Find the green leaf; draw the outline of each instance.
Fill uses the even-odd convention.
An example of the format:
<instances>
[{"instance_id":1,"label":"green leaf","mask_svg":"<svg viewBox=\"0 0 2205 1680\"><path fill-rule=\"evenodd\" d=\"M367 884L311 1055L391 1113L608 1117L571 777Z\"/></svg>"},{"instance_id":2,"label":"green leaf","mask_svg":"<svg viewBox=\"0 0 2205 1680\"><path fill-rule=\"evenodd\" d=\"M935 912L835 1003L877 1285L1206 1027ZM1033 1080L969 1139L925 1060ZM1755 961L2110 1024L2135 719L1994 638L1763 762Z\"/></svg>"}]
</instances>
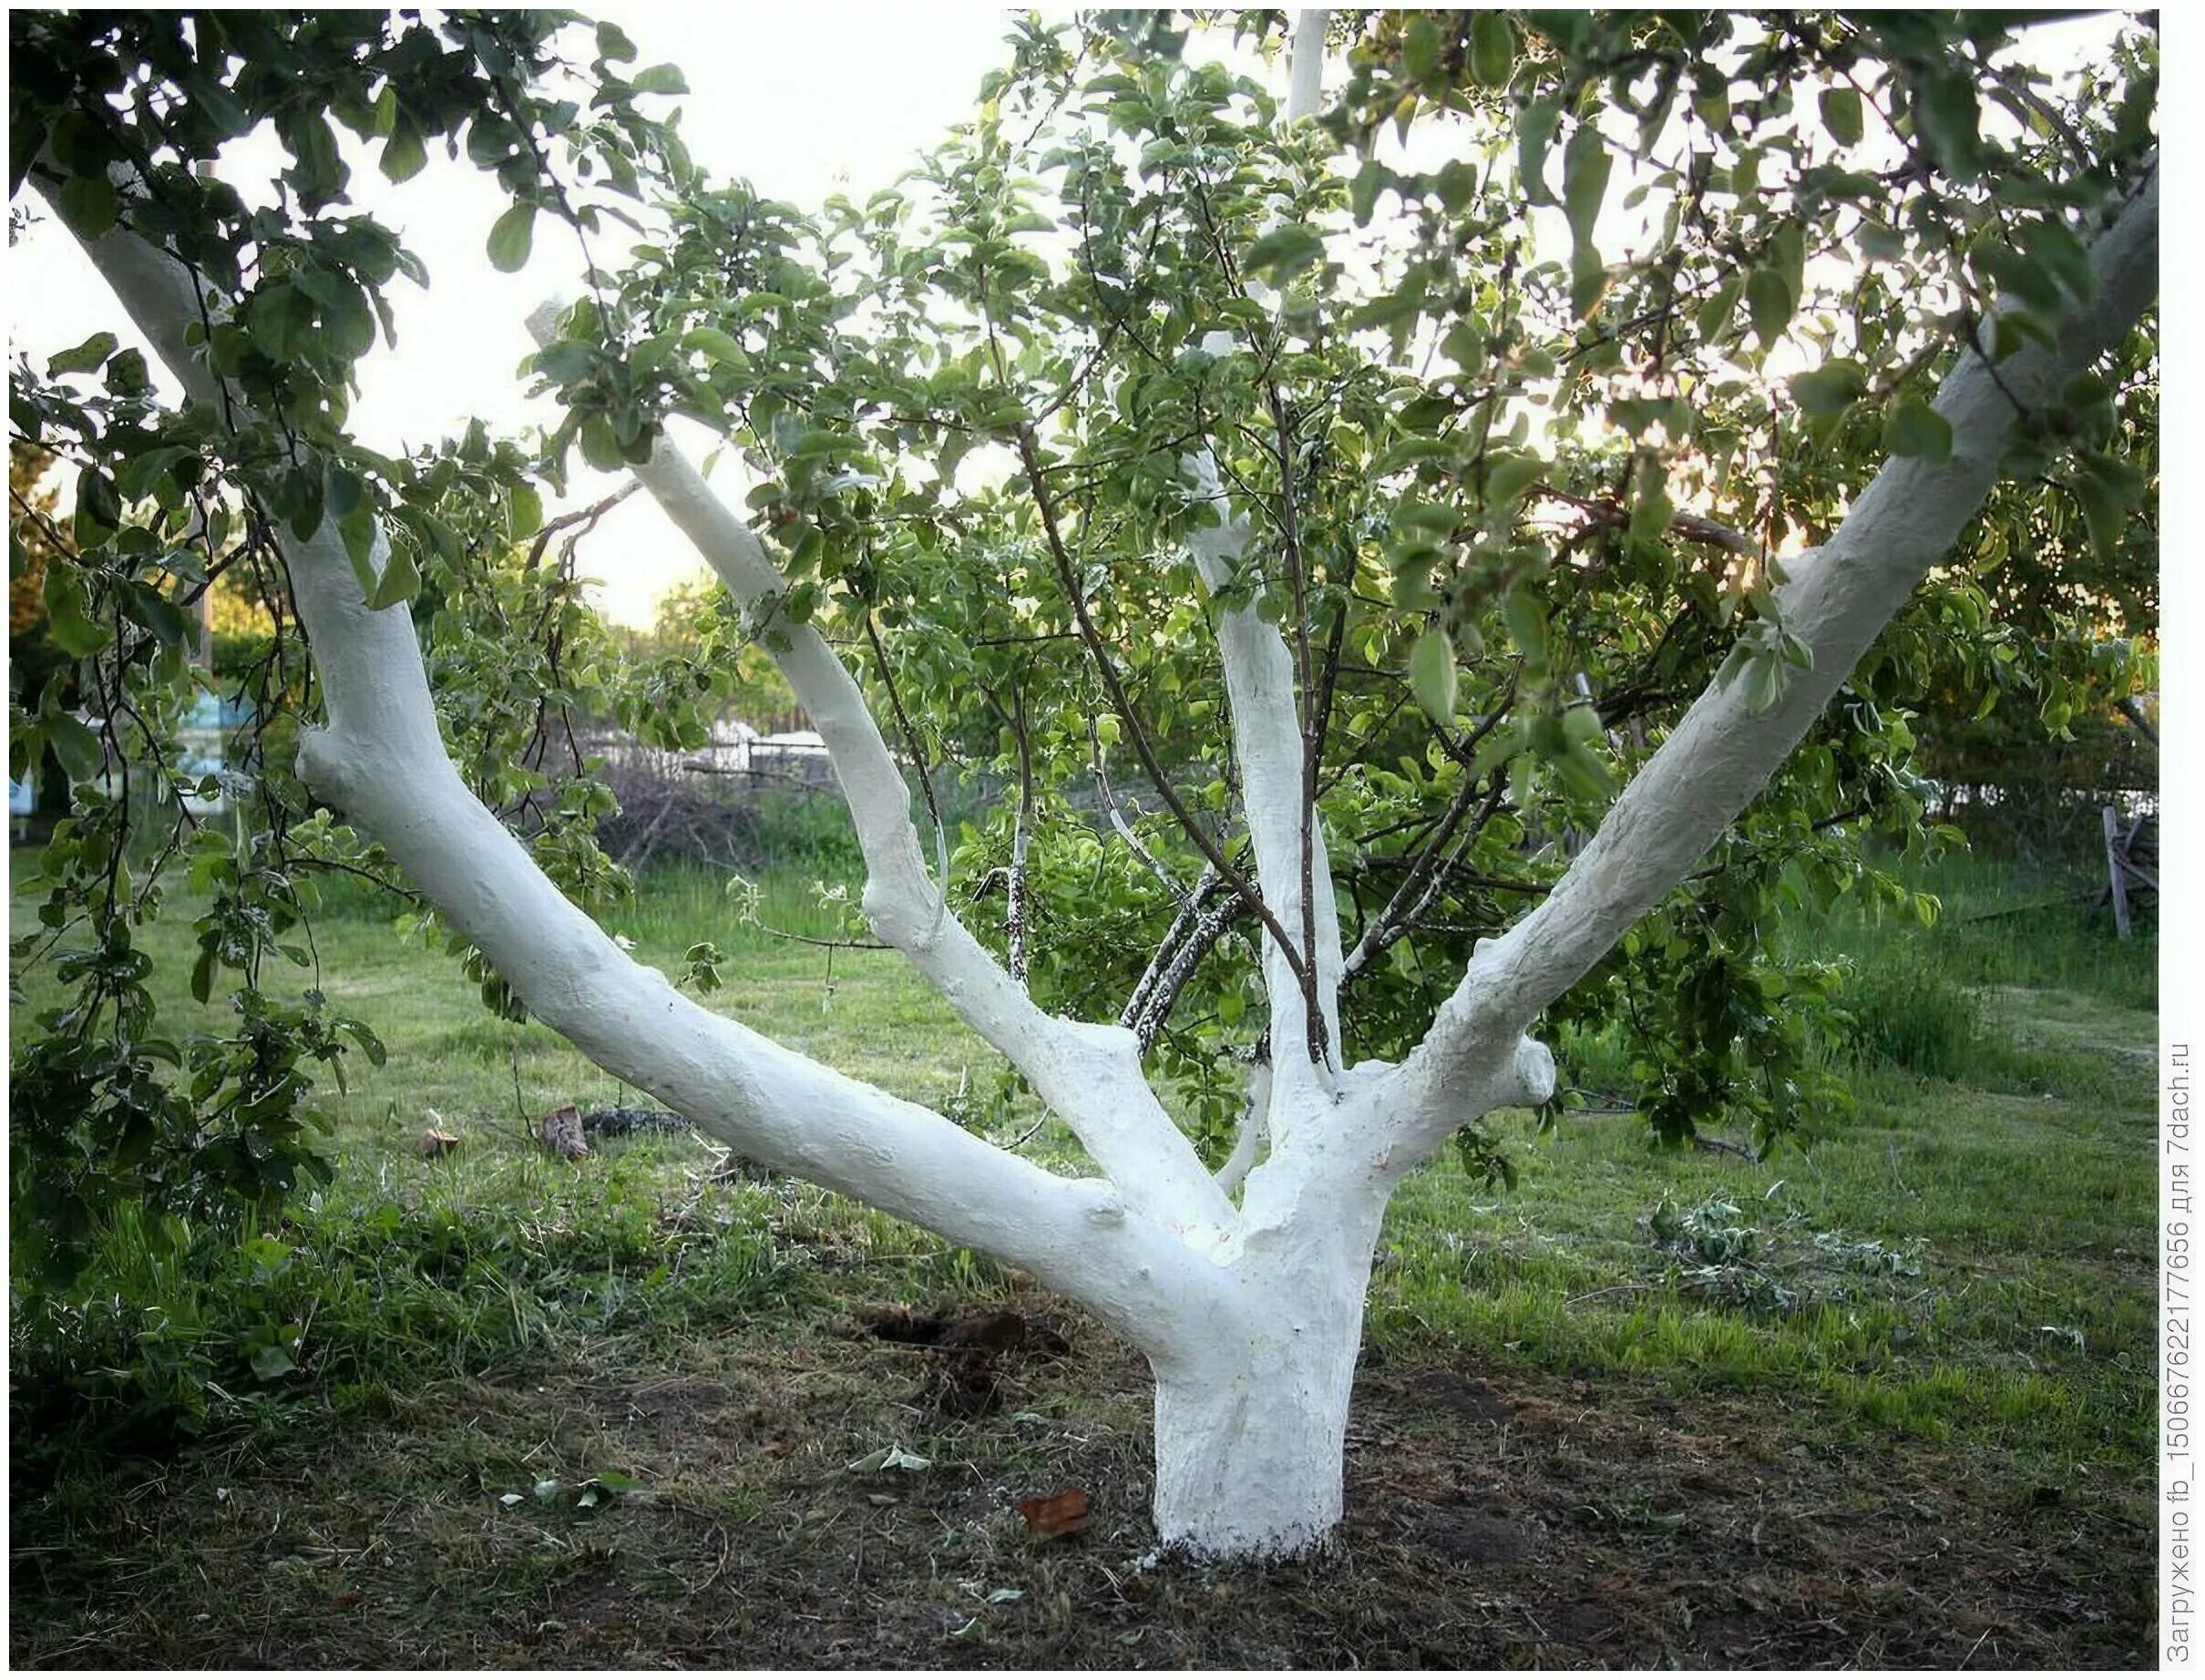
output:
<instances>
[{"instance_id":1,"label":"green leaf","mask_svg":"<svg viewBox=\"0 0 2205 1680\"><path fill-rule=\"evenodd\" d=\"M1764 352L1781 339L1797 308L1797 295L1784 275L1775 268L1756 269L1746 280L1744 292L1752 328Z\"/></svg>"},{"instance_id":2,"label":"green leaf","mask_svg":"<svg viewBox=\"0 0 2205 1680\"><path fill-rule=\"evenodd\" d=\"M273 1380L297 1369L296 1362L287 1349L279 1344L264 1344L254 1350L250 1362L255 1374L263 1380Z\"/></svg>"},{"instance_id":3,"label":"green leaf","mask_svg":"<svg viewBox=\"0 0 2205 1680\"><path fill-rule=\"evenodd\" d=\"M1777 228L1769 242L1769 262L1785 280L1790 290L1796 309L1797 302L1804 293L1804 267L1805 249L1804 230L1801 221L1795 218L1788 220Z\"/></svg>"},{"instance_id":4,"label":"green leaf","mask_svg":"<svg viewBox=\"0 0 2205 1680\"><path fill-rule=\"evenodd\" d=\"M1758 650L1746 656L1743 671L1746 681L1744 693L1747 711L1755 715L1766 713L1781 699L1785 684L1784 669L1779 660L1767 650Z\"/></svg>"},{"instance_id":5,"label":"green leaf","mask_svg":"<svg viewBox=\"0 0 2205 1680\"><path fill-rule=\"evenodd\" d=\"M1490 507L1503 507L1518 499L1545 474L1546 463L1536 455L1495 455L1488 460L1485 476L1486 505Z\"/></svg>"},{"instance_id":6,"label":"green leaf","mask_svg":"<svg viewBox=\"0 0 2205 1680\"><path fill-rule=\"evenodd\" d=\"M579 441L585 461L592 467L601 471L618 471L623 464L619 440L609 419L601 413L593 413L584 418L579 429Z\"/></svg>"},{"instance_id":7,"label":"green leaf","mask_svg":"<svg viewBox=\"0 0 2205 1680\"><path fill-rule=\"evenodd\" d=\"M1473 78L1480 87L1497 88L1506 86L1513 72L1516 50L1513 28L1505 15L1500 12L1482 9L1472 14L1470 36L1470 64Z\"/></svg>"},{"instance_id":8,"label":"green leaf","mask_svg":"<svg viewBox=\"0 0 2205 1680\"><path fill-rule=\"evenodd\" d=\"M41 714L39 727L71 782L84 782L97 776L106 764L105 748L96 732L76 717L57 708Z\"/></svg>"},{"instance_id":9,"label":"green leaf","mask_svg":"<svg viewBox=\"0 0 2205 1680\"><path fill-rule=\"evenodd\" d=\"M106 371L105 384L108 392L120 395L132 395L150 390L150 382L142 351L134 348L119 351L109 359Z\"/></svg>"},{"instance_id":10,"label":"green leaf","mask_svg":"<svg viewBox=\"0 0 2205 1680\"><path fill-rule=\"evenodd\" d=\"M343 520L362 504L364 487L355 474L333 461L328 461L324 468L324 505L329 517Z\"/></svg>"},{"instance_id":11,"label":"green leaf","mask_svg":"<svg viewBox=\"0 0 2205 1680\"><path fill-rule=\"evenodd\" d=\"M1365 161L1350 183L1350 207L1359 226L1369 226L1379 194L1393 179L1393 171L1374 159Z\"/></svg>"},{"instance_id":12,"label":"green leaf","mask_svg":"<svg viewBox=\"0 0 2205 1680\"><path fill-rule=\"evenodd\" d=\"M2089 453L2081 456L2081 471L2073 487L2084 512L2086 527L2094 548L2101 557L2111 557L2126 534L2129 510L2141 500L2148 485L2143 476L2131 463L2102 454Z\"/></svg>"},{"instance_id":13,"label":"green leaf","mask_svg":"<svg viewBox=\"0 0 2205 1680\"><path fill-rule=\"evenodd\" d=\"M1580 242L1573 252L1572 268L1571 303L1574 313L1580 320L1589 319L1606 292L1610 278L1599 251L1588 242Z\"/></svg>"},{"instance_id":14,"label":"green leaf","mask_svg":"<svg viewBox=\"0 0 2205 1680\"><path fill-rule=\"evenodd\" d=\"M513 125L503 118L491 113L476 115L470 123L466 146L469 159L483 169L496 169L520 149L520 136Z\"/></svg>"},{"instance_id":15,"label":"green leaf","mask_svg":"<svg viewBox=\"0 0 2205 1680\"><path fill-rule=\"evenodd\" d=\"M635 46L619 26L611 23L600 22L596 25L596 43L599 56L610 62L620 63L631 62L639 55Z\"/></svg>"},{"instance_id":16,"label":"green leaf","mask_svg":"<svg viewBox=\"0 0 2205 1680\"><path fill-rule=\"evenodd\" d=\"M1901 399L1886 414L1882 446L1891 456L1926 459L1935 465L1950 461L1953 450L1953 433L1949 422L1918 395Z\"/></svg>"},{"instance_id":17,"label":"green leaf","mask_svg":"<svg viewBox=\"0 0 2205 1680\"><path fill-rule=\"evenodd\" d=\"M1863 108L1859 91L1849 86L1828 88L1820 95L1820 104L1823 124L1840 144L1849 147L1860 144L1864 133Z\"/></svg>"},{"instance_id":18,"label":"green leaf","mask_svg":"<svg viewBox=\"0 0 2205 1680\"><path fill-rule=\"evenodd\" d=\"M1894 261L1904 253L1904 241L1896 230L1885 223L1872 219L1863 220L1856 236L1862 252L1872 259L1884 261Z\"/></svg>"},{"instance_id":19,"label":"green leaf","mask_svg":"<svg viewBox=\"0 0 2205 1680\"><path fill-rule=\"evenodd\" d=\"M1544 179L1545 155L1562 115L1560 101L1551 96L1533 100L1522 110L1517 123L1520 186L1530 204L1550 204L1554 201Z\"/></svg>"},{"instance_id":20,"label":"green leaf","mask_svg":"<svg viewBox=\"0 0 2205 1680\"><path fill-rule=\"evenodd\" d=\"M2060 285L2079 302L2087 303L2095 297L2096 277L2087 246L2072 230L2057 219L2048 218L2032 222L2023 229L2018 242L2023 256L2056 279Z\"/></svg>"},{"instance_id":21,"label":"green leaf","mask_svg":"<svg viewBox=\"0 0 2205 1680\"><path fill-rule=\"evenodd\" d=\"M1979 173L1978 147L1979 102L1974 79L1965 69L1944 65L1923 76L1914 89L1914 116L1917 131L1933 159L1955 182L1971 183Z\"/></svg>"},{"instance_id":22,"label":"green leaf","mask_svg":"<svg viewBox=\"0 0 2205 1680\"><path fill-rule=\"evenodd\" d=\"M88 522L94 527L110 530L119 529L123 517L119 496L113 479L104 471L88 467L80 472L77 487L77 520L80 528Z\"/></svg>"},{"instance_id":23,"label":"green leaf","mask_svg":"<svg viewBox=\"0 0 2205 1680\"><path fill-rule=\"evenodd\" d=\"M198 640L199 622L190 612L142 582L132 581L124 586L121 599L126 614L168 645L186 650L195 650Z\"/></svg>"},{"instance_id":24,"label":"green leaf","mask_svg":"<svg viewBox=\"0 0 2205 1680\"><path fill-rule=\"evenodd\" d=\"M74 567L49 565L42 591L47 617L46 632L63 651L76 658L87 658L108 646L113 638L111 629L89 617L89 599L82 576Z\"/></svg>"},{"instance_id":25,"label":"green leaf","mask_svg":"<svg viewBox=\"0 0 2205 1680\"><path fill-rule=\"evenodd\" d=\"M112 333L99 332L77 345L49 359L46 371L49 378L65 374L97 371L118 347L118 340Z\"/></svg>"},{"instance_id":26,"label":"green leaf","mask_svg":"<svg viewBox=\"0 0 2205 1680\"><path fill-rule=\"evenodd\" d=\"M553 342L538 353L534 364L537 372L555 384L565 385L579 383L590 377L596 366L596 355L590 345L579 340L563 339Z\"/></svg>"},{"instance_id":27,"label":"green leaf","mask_svg":"<svg viewBox=\"0 0 2205 1680\"><path fill-rule=\"evenodd\" d=\"M91 241L105 234L116 226L119 216L119 200L113 184L103 175L77 175L70 177L61 188L57 205L64 221L80 240Z\"/></svg>"},{"instance_id":28,"label":"green leaf","mask_svg":"<svg viewBox=\"0 0 2205 1680\"><path fill-rule=\"evenodd\" d=\"M376 586L374 568L376 526L371 510L362 507L335 523L340 538L364 591L372 596Z\"/></svg>"},{"instance_id":29,"label":"green leaf","mask_svg":"<svg viewBox=\"0 0 2205 1680\"><path fill-rule=\"evenodd\" d=\"M680 341L683 351L701 352L711 361L741 368L748 365L749 359L737 340L723 331L707 326L700 326L688 331Z\"/></svg>"},{"instance_id":30,"label":"green leaf","mask_svg":"<svg viewBox=\"0 0 2205 1680\"><path fill-rule=\"evenodd\" d=\"M525 265L530 254L533 224L537 212L535 204L524 202L513 205L497 219L491 229L487 243L487 255L493 266L503 272L515 272Z\"/></svg>"},{"instance_id":31,"label":"green leaf","mask_svg":"<svg viewBox=\"0 0 2205 1680\"><path fill-rule=\"evenodd\" d=\"M1533 589L1521 587L1511 589L1502 600L1502 617L1518 649L1522 651L1528 665L1535 671L1544 667L1548 650L1548 622L1544 605Z\"/></svg>"},{"instance_id":32,"label":"green leaf","mask_svg":"<svg viewBox=\"0 0 2205 1680\"><path fill-rule=\"evenodd\" d=\"M1786 383L1795 401L1809 416L1819 419L1827 418L1842 413L1865 392L1868 383L1867 372L1857 361L1840 357L1815 370L1793 376Z\"/></svg>"},{"instance_id":33,"label":"green leaf","mask_svg":"<svg viewBox=\"0 0 2205 1680\"><path fill-rule=\"evenodd\" d=\"M1413 17L1402 39L1402 67L1410 80L1421 86L1436 86L1440 80L1441 68L1438 31L1431 16L1419 15Z\"/></svg>"},{"instance_id":34,"label":"green leaf","mask_svg":"<svg viewBox=\"0 0 2205 1680\"><path fill-rule=\"evenodd\" d=\"M682 96L690 92L685 79L677 67L670 63L648 67L637 73L631 84L635 92L666 96Z\"/></svg>"},{"instance_id":35,"label":"green leaf","mask_svg":"<svg viewBox=\"0 0 2205 1680\"><path fill-rule=\"evenodd\" d=\"M508 528L509 536L516 540L524 539L540 529L544 517L541 497L533 487L526 484L513 486L508 495Z\"/></svg>"},{"instance_id":36,"label":"green leaf","mask_svg":"<svg viewBox=\"0 0 2205 1680\"><path fill-rule=\"evenodd\" d=\"M1580 122L1566 147L1564 168L1564 206L1573 234L1581 244L1590 241L1612 171L1612 162L1603 138L1592 123Z\"/></svg>"},{"instance_id":37,"label":"green leaf","mask_svg":"<svg viewBox=\"0 0 2205 1680\"><path fill-rule=\"evenodd\" d=\"M1697 329L1703 343L1717 343L1727 332L1743 288L1743 282L1735 276L1726 282L1701 304L1697 318Z\"/></svg>"},{"instance_id":38,"label":"green leaf","mask_svg":"<svg viewBox=\"0 0 2205 1680\"><path fill-rule=\"evenodd\" d=\"M253 119L243 105L230 89L214 80L202 77L187 79L185 83L194 106L208 117L217 136L223 139L234 138L247 132L252 126Z\"/></svg>"},{"instance_id":39,"label":"green leaf","mask_svg":"<svg viewBox=\"0 0 2205 1680\"><path fill-rule=\"evenodd\" d=\"M370 605L372 610L382 610L409 602L421 588L421 578L409 547L398 546L391 549Z\"/></svg>"},{"instance_id":40,"label":"green leaf","mask_svg":"<svg viewBox=\"0 0 2205 1680\"><path fill-rule=\"evenodd\" d=\"M426 166L426 153L423 135L411 118L402 115L384 147L379 159L380 171L394 183L409 180Z\"/></svg>"},{"instance_id":41,"label":"green leaf","mask_svg":"<svg viewBox=\"0 0 2205 1680\"><path fill-rule=\"evenodd\" d=\"M1274 286L1282 289L1295 276L1322 258L1324 248L1323 238L1313 230L1299 223L1287 223L1270 230L1256 241L1246 255L1245 267L1266 275Z\"/></svg>"},{"instance_id":42,"label":"green leaf","mask_svg":"<svg viewBox=\"0 0 2205 1680\"><path fill-rule=\"evenodd\" d=\"M1408 676L1412 692L1426 713L1437 723L1452 725L1457 688L1457 669L1453 646L1443 630L1429 628L1420 632L1411 649L1408 663Z\"/></svg>"}]
</instances>

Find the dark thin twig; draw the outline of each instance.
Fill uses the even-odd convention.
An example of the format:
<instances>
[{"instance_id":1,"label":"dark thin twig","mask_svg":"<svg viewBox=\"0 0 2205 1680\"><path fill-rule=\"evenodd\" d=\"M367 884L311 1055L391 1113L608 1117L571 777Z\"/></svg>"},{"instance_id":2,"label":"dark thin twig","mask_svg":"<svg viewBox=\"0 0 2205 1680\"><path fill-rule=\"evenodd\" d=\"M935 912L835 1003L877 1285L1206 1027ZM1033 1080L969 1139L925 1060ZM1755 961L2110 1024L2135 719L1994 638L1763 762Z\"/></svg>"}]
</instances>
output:
<instances>
[{"instance_id":1,"label":"dark thin twig","mask_svg":"<svg viewBox=\"0 0 2205 1680\"><path fill-rule=\"evenodd\" d=\"M1137 755L1158 794L1188 836L1276 941L1297 981L1305 983L1306 966L1289 937L1252 882L1233 865L1218 844L1197 822L1172 785L1089 611L1078 575L1057 524L1055 508L1043 478L1032 429L1022 424L1017 433L1018 450L1041 518L1046 543L1084 641Z\"/></svg>"},{"instance_id":2,"label":"dark thin twig","mask_svg":"<svg viewBox=\"0 0 2205 1680\"><path fill-rule=\"evenodd\" d=\"M877 661L877 667L899 729L918 773L924 802L935 829L941 891L948 893L948 873L946 832L934 791L928 763L916 732L903 707L869 607L863 619L867 637Z\"/></svg>"}]
</instances>

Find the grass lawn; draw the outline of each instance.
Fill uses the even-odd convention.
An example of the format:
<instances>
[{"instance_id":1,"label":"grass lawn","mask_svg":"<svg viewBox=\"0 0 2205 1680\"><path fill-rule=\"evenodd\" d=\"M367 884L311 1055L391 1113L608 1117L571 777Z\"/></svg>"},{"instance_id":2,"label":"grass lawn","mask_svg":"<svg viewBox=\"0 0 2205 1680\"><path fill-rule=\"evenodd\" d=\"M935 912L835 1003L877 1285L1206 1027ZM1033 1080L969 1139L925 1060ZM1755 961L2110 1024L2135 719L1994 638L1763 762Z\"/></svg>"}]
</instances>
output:
<instances>
[{"instance_id":1,"label":"grass lawn","mask_svg":"<svg viewBox=\"0 0 2205 1680\"><path fill-rule=\"evenodd\" d=\"M489 1019L450 963L358 915L317 926L318 985L390 1044L390 1064L332 1100L339 1176L277 1228L219 1259L164 1257L127 1227L66 1311L15 1316L12 1660L24 1665L1603 1665L2143 1666L2152 1651L2156 953L2065 909L1986 918L2030 889L1992 865L1942 871L1947 916L1930 931L1834 923L1815 937L1861 959L1889 1050L1851 1075L1858 1107L1764 1161L1656 1150L1628 1116L1506 1127L1521 1181L1503 1194L1442 1157L1403 1187L1381 1250L1350 1437L1349 1544L1323 1561L1268 1570L1200 1570L1148 1560L1146 1377L1132 1350L1016 1273L804 1185L752 1174L686 1133L609 1141L579 1163L550 1160L529 1137L545 1108L639 1102L543 1030ZM670 971L700 937L730 953L714 1005L849 1072L1017 1139L1034 1115L990 1102L1000 1063L891 953L821 951L731 926L713 892L672 878L611 924ZM1073 1487L1088 1495L1095 1521L1076 1540L1035 1541L1015 1502ZM995 1328L994 1348L936 1345L897 1304ZM766 895L782 926L821 931L799 883ZM437 1161L415 1149L434 1111L462 1142ZM124 1376L56 1377L63 1343ZM190 945L181 905L148 942L170 958ZM1065 1160L1052 1127L1028 1152Z\"/></svg>"}]
</instances>

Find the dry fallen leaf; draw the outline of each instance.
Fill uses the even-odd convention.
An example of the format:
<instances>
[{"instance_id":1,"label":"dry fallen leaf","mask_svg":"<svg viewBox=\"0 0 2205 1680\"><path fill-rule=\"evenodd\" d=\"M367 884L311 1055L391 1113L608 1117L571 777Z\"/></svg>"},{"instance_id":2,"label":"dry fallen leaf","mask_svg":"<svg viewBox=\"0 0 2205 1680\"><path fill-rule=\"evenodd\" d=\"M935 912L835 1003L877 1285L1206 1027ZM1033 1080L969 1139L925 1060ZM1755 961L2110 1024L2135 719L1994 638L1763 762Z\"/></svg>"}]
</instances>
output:
<instances>
[{"instance_id":1,"label":"dry fallen leaf","mask_svg":"<svg viewBox=\"0 0 2205 1680\"><path fill-rule=\"evenodd\" d=\"M436 1159L446 1154L457 1147L460 1140L456 1134L434 1128L424 1132L416 1145L417 1152L424 1159Z\"/></svg>"},{"instance_id":2,"label":"dry fallen leaf","mask_svg":"<svg viewBox=\"0 0 2205 1680\"><path fill-rule=\"evenodd\" d=\"M1086 1531L1092 1520L1085 1491L1071 1488L1045 1497L1018 1501L1017 1507L1027 1522L1031 1535L1038 1542L1070 1537Z\"/></svg>"}]
</instances>

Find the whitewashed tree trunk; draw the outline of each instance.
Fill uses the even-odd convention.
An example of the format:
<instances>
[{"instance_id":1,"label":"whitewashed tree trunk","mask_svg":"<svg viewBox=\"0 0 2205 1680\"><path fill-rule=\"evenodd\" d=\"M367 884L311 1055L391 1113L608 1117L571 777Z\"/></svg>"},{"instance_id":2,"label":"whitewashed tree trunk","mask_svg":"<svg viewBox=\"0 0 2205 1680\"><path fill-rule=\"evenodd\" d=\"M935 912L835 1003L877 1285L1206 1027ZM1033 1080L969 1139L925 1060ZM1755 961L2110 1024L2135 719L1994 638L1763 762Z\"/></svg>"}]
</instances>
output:
<instances>
[{"instance_id":1,"label":"whitewashed tree trunk","mask_svg":"<svg viewBox=\"0 0 2205 1680\"><path fill-rule=\"evenodd\" d=\"M1423 1043L1402 1063L1337 1067L1337 1022L1321 1064L1304 1050L1304 994L1275 951L1266 964L1277 1066L1260 1088L1268 1154L1247 1171L1238 1205L1214 1182L1144 1080L1132 1033L1047 1014L959 922L927 870L903 780L847 669L813 629L797 626L781 663L827 743L867 858L867 914L973 1028L1015 1063L1084 1144L1102 1176L1074 1180L1044 1171L924 1109L830 1070L699 1006L630 958L550 886L516 839L467 790L446 755L407 611L371 611L333 527L303 542L280 534L329 710L300 754L309 783L376 837L438 910L481 948L535 1014L601 1064L751 1155L1026 1267L1139 1345L1155 1373L1156 1523L1164 1541L1211 1557L1279 1556L1322 1545L1340 1522L1343 1440L1372 1258L1392 1189L1460 1126L1498 1107L1537 1104L1553 1091L1553 1058L1525 1034L1539 1013L1689 870L1798 742L1877 631L1953 541L1995 481L2014 400L2040 403L2134 321L2157 292L2156 176L2097 244L2097 304L2051 353L2030 349L1989 373L1965 356L1938 402L1955 435L1950 464L1892 461L1863 492L1840 532L1787 589L1785 611L1816 663L1768 713L1750 713L1738 689L1710 688L1617 803L1599 835L1537 913L1479 951ZM1283 640L1252 612L1225 613L1221 643L1262 890L1287 930L1313 929L1319 1009L1332 1016L1341 956L1328 868L1301 806L1297 703ZM118 229L87 248L195 403L223 395L186 332L201 319L192 282L166 252ZM758 538L665 444L640 474L740 599L753 604L785 586ZM1196 462L1197 493L1220 504L1197 556L1214 586L1251 537ZM1305 846L1314 854L1310 907L1300 907ZM1314 103L1314 76L1304 64L1296 97Z\"/></svg>"},{"instance_id":2,"label":"whitewashed tree trunk","mask_svg":"<svg viewBox=\"0 0 2205 1680\"><path fill-rule=\"evenodd\" d=\"M1163 1542L1205 1556L1287 1557L1323 1545L1342 1521L1345 1432L1358 1355L1369 1255L1360 1268L1339 1271L1321 1279L1322 1289L1279 1287L1264 1326L1170 1359L1154 1358L1155 1525Z\"/></svg>"}]
</instances>

